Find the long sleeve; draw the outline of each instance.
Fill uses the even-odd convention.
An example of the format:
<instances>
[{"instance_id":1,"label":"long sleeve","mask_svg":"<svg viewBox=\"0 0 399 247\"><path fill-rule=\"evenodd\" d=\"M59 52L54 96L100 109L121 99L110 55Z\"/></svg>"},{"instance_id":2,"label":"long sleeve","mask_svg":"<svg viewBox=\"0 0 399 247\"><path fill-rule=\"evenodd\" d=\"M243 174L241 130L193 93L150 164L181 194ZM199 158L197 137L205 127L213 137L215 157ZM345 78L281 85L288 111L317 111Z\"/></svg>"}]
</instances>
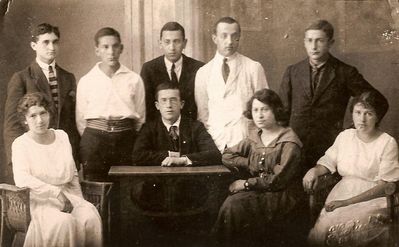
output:
<instances>
[{"instance_id":1,"label":"long sleeve","mask_svg":"<svg viewBox=\"0 0 399 247\"><path fill-rule=\"evenodd\" d=\"M153 136L151 128L148 124L144 124L139 133L134 146L132 157L132 161L133 165L161 165L161 162L168 156L168 152L164 150L154 150L155 144L153 141Z\"/></svg>"},{"instance_id":2,"label":"long sleeve","mask_svg":"<svg viewBox=\"0 0 399 247\"><path fill-rule=\"evenodd\" d=\"M140 130L145 121L146 117L146 110L145 93L145 89L143 81L140 76L139 79L139 80L136 85L135 92L134 91L135 98L133 99L136 107L136 110L139 116L140 116L138 120L137 118L137 123L138 121L136 128L137 131Z\"/></svg>"},{"instance_id":3,"label":"long sleeve","mask_svg":"<svg viewBox=\"0 0 399 247\"><path fill-rule=\"evenodd\" d=\"M205 126L207 129L208 127L208 119L209 115L208 102L209 100L207 91L206 76L204 73L206 73L205 67L201 67L198 71L195 78L195 87L194 91L195 97L195 102L197 106L197 110L198 114L197 115L198 120L202 122Z\"/></svg>"},{"instance_id":4,"label":"long sleeve","mask_svg":"<svg viewBox=\"0 0 399 247\"><path fill-rule=\"evenodd\" d=\"M79 180L79 178L77 170L76 171L75 169L74 174L72 181L64 185L64 189L65 189L69 191L74 195L76 195L82 198L83 198L83 196Z\"/></svg>"},{"instance_id":5,"label":"long sleeve","mask_svg":"<svg viewBox=\"0 0 399 247\"><path fill-rule=\"evenodd\" d=\"M152 83L151 78L150 70L148 70L148 67L146 63L144 63L141 70L140 75L143 81L145 90L146 113L146 117L147 121L150 119L154 119L156 115L156 108L154 107L155 97L154 95L155 89Z\"/></svg>"},{"instance_id":6,"label":"long sleeve","mask_svg":"<svg viewBox=\"0 0 399 247\"><path fill-rule=\"evenodd\" d=\"M205 128L201 122L198 122L198 126L195 130L194 136L195 144L197 148L198 152L190 153L186 155L193 163L193 165L217 165L221 164L221 154L219 150L215 144L212 138Z\"/></svg>"},{"instance_id":7,"label":"long sleeve","mask_svg":"<svg viewBox=\"0 0 399 247\"><path fill-rule=\"evenodd\" d=\"M285 142L282 149L280 163L275 165L273 170L273 174L268 174L263 177L256 177L248 179L248 182L251 188L260 190L275 191L280 191L286 189L291 182L298 176L301 170L301 165L300 167L301 159L301 153L300 148L297 144L289 142Z\"/></svg>"},{"instance_id":8,"label":"long sleeve","mask_svg":"<svg viewBox=\"0 0 399 247\"><path fill-rule=\"evenodd\" d=\"M24 127L21 123L18 115L17 110L18 101L22 98L26 91L25 87L24 82L19 73L15 73L12 77L8 85L7 94L4 111L4 141L7 157L7 161L11 161L11 146L15 138L22 134L26 131Z\"/></svg>"},{"instance_id":9,"label":"long sleeve","mask_svg":"<svg viewBox=\"0 0 399 247\"><path fill-rule=\"evenodd\" d=\"M49 197L57 197L61 191L60 187L48 184L35 177L31 175L29 165L28 167L29 161L27 158L25 151L24 153L25 148L23 145L19 145L19 142L15 141L12 146L12 157L13 169L15 184L19 187L28 187L35 196L45 199Z\"/></svg>"},{"instance_id":10,"label":"long sleeve","mask_svg":"<svg viewBox=\"0 0 399 247\"><path fill-rule=\"evenodd\" d=\"M291 114L292 94L291 82L290 78L291 70L291 66L289 66L286 70L283 76L279 91L279 95L282 101L282 102L286 109L290 117Z\"/></svg>"},{"instance_id":11,"label":"long sleeve","mask_svg":"<svg viewBox=\"0 0 399 247\"><path fill-rule=\"evenodd\" d=\"M222 161L225 166L231 170L235 172L248 172L249 170L249 163L250 159L249 159L251 147L248 139L245 139L241 141L236 145L226 149L225 150L222 156Z\"/></svg>"},{"instance_id":12,"label":"long sleeve","mask_svg":"<svg viewBox=\"0 0 399 247\"><path fill-rule=\"evenodd\" d=\"M254 76L255 87L255 91L257 91L265 88L269 88L268 81L267 83L266 75L264 69L260 63L258 62L256 62L256 68L253 76Z\"/></svg>"},{"instance_id":13,"label":"long sleeve","mask_svg":"<svg viewBox=\"0 0 399 247\"><path fill-rule=\"evenodd\" d=\"M85 82L83 78L79 81L79 82L77 86L76 105L76 125L80 135L82 135L86 126L87 123L85 118L84 117L87 107L87 97L86 95L87 89L85 89Z\"/></svg>"}]
</instances>

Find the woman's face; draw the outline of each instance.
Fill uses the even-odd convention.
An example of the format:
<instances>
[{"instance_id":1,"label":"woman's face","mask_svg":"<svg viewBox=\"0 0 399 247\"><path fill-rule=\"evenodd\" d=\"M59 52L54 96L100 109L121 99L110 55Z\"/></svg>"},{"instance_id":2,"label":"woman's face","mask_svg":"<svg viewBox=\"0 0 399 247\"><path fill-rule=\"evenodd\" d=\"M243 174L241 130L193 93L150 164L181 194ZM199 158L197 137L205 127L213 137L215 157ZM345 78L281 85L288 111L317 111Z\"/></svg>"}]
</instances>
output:
<instances>
[{"instance_id":1,"label":"woman's face","mask_svg":"<svg viewBox=\"0 0 399 247\"><path fill-rule=\"evenodd\" d=\"M263 103L256 99L254 99L252 105L252 117L255 124L258 128L266 129L275 128L277 124L274 114L272 110L268 105Z\"/></svg>"},{"instance_id":2,"label":"woman's face","mask_svg":"<svg viewBox=\"0 0 399 247\"><path fill-rule=\"evenodd\" d=\"M50 116L49 113L44 107L35 105L29 108L28 111L25 116L26 121L30 131L36 134L42 134L46 133L47 129L48 129L49 125Z\"/></svg>"},{"instance_id":3,"label":"woman's face","mask_svg":"<svg viewBox=\"0 0 399 247\"><path fill-rule=\"evenodd\" d=\"M376 128L376 124L378 120L375 110L370 108L365 108L362 103L358 103L354 106L352 115L354 124L356 129L363 132L367 133L372 131Z\"/></svg>"}]
</instances>

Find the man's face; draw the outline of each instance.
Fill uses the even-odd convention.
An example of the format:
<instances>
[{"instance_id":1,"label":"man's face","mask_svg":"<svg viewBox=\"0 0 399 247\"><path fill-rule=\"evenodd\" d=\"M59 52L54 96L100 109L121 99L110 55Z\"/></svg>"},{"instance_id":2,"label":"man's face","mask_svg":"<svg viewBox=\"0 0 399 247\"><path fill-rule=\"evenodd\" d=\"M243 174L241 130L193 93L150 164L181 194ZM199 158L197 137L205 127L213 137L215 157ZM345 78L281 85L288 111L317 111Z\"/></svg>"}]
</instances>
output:
<instances>
[{"instance_id":1,"label":"man's face","mask_svg":"<svg viewBox=\"0 0 399 247\"><path fill-rule=\"evenodd\" d=\"M112 67L119 66L119 58L123 50L123 46L120 41L116 36L110 36L104 36L99 38L97 47L95 49L96 54L101 60L102 64Z\"/></svg>"},{"instance_id":2,"label":"man's face","mask_svg":"<svg viewBox=\"0 0 399 247\"><path fill-rule=\"evenodd\" d=\"M184 39L181 31L179 30L175 30L177 31L163 31L162 33L162 37L160 41L160 48L162 49L165 56L169 61L173 63L180 59L182 53L185 48L187 41L187 39Z\"/></svg>"},{"instance_id":3,"label":"man's face","mask_svg":"<svg viewBox=\"0 0 399 247\"><path fill-rule=\"evenodd\" d=\"M305 33L304 43L309 59L316 64L322 62L323 62L327 59L329 51L334 42L333 38L330 40L327 36L325 32L321 30L307 30Z\"/></svg>"},{"instance_id":4,"label":"man's face","mask_svg":"<svg viewBox=\"0 0 399 247\"><path fill-rule=\"evenodd\" d=\"M184 101L181 101L180 97L179 90L175 89L164 89L166 90L162 90L158 91L158 95L157 100L155 103L156 108L160 111L161 116L163 120L172 124L177 121L180 115L181 109L182 109L184 105Z\"/></svg>"},{"instance_id":5,"label":"man's face","mask_svg":"<svg viewBox=\"0 0 399 247\"><path fill-rule=\"evenodd\" d=\"M49 64L53 62L56 57L59 50L59 38L56 34L52 32L53 33L47 33L39 35L36 42L31 42L31 47L36 53L36 57L41 61L47 64Z\"/></svg>"},{"instance_id":6,"label":"man's face","mask_svg":"<svg viewBox=\"0 0 399 247\"><path fill-rule=\"evenodd\" d=\"M232 55L237 51L239 44L240 34L239 29L237 23L233 23L231 24L222 22L218 24L216 30L216 34L213 34L212 37L213 41L216 45L217 46L217 50L222 56L227 57Z\"/></svg>"}]
</instances>

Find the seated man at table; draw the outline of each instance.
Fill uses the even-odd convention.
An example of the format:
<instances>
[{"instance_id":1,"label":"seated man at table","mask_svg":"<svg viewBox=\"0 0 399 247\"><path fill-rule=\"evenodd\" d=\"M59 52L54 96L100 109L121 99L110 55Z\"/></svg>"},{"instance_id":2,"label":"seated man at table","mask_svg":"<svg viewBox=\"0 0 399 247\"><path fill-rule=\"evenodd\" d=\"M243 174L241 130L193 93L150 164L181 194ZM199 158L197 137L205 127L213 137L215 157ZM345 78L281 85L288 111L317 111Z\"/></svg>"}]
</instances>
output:
<instances>
[{"instance_id":1,"label":"seated man at table","mask_svg":"<svg viewBox=\"0 0 399 247\"><path fill-rule=\"evenodd\" d=\"M157 86L155 93L155 105L161 116L157 119L144 124L136 140L133 152L133 165L151 165L174 166L218 165L221 164L221 155L212 138L205 129L204 125L200 122L181 115L181 110L184 105L178 85L171 82L166 82Z\"/></svg>"},{"instance_id":2,"label":"seated man at table","mask_svg":"<svg viewBox=\"0 0 399 247\"><path fill-rule=\"evenodd\" d=\"M184 105L178 85L171 82L166 82L158 85L155 91L155 106L160 112L160 117L144 124L136 140L133 152L133 165L150 166L187 166L210 165L221 165L221 155L212 138L208 133L202 123L180 114ZM166 186L162 181L155 178L148 180L142 181L137 185L134 194L138 204L142 209L154 212L169 212L167 201L170 201ZM204 185L199 181L186 179L181 179L175 183L173 204L176 207L171 210L181 212L201 206L206 198L206 191L203 190Z\"/></svg>"}]
</instances>

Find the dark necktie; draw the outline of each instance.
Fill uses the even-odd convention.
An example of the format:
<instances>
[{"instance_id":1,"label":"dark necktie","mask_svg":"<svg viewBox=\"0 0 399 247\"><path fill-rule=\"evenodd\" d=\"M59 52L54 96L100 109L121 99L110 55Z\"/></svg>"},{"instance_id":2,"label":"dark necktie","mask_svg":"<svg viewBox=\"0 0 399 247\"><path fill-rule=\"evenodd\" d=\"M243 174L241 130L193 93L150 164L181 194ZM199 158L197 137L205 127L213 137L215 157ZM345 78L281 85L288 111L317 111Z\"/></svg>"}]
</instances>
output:
<instances>
[{"instance_id":1,"label":"dark necktie","mask_svg":"<svg viewBox=\"0 0 399 247\"><path fill-rule=\"evenodd\" d=\"M56 77L53 69L52 66L49 66L49 84L51 93L54 103L55 107L58 108L58 84L57 79Z\"/></svg>"},{"instance_id":2,"label":"dark necktie","mask_svg":"<svg viewBox=\"0 0 399 247\"><path fill-rule=\"evenodd\" d=\"M178 83L177 73L176 75L175 70L175 65L173 62L171 69L171 82L174 83Z\"/></svg>"},{"instance_id":3,"label":"dark necktie","mask_svg":"<svg viewBox=\"0 0 399 247\"><path fill-rule=\"evenodd\" d=\"M320 67L311 66L311 74L312 92L314 93L316 90L320 82L322 72L324 65Z\"/></svg>"},{"instance_id":4,"label":"dark necktie","mask_svg":"<svg viewBox=\"0 0 399 247\"><path fill-rule=\"evenodd\" d=\"M173 149L172 151L178 152L179 150L179 137L177 133L177 126L171 126L169 130L169 135L172 141L173 145Z\"/></svg>"},{"instance_id":5,"label":"dark necktie","mask_svg":"<svg viewBox=\"0 0 399 247\"><path fill-rule=\"evenodd\" d=\"M229 64L228 66L227 62L227 58L225 58L223 59L222 72L223 78L226 83L230 72Z\"/></svg>"}]
</instances>

